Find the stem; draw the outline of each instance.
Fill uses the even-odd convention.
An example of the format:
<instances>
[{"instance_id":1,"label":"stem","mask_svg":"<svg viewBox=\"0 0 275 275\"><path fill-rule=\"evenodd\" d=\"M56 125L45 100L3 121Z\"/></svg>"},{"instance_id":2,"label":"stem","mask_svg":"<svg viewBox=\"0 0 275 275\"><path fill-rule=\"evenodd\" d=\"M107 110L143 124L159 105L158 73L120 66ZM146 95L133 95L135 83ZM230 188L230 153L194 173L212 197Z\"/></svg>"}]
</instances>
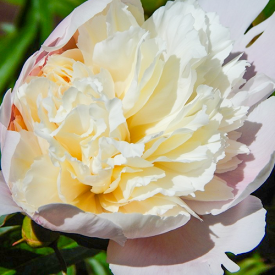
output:
<instances>
[{"instance_id":1,"label":"stem","mask_svg":"<svg viewBox=\"0 0 275 275\"><path fill-rule=\"evenodd\" d=\"M63 275L67 275L67 267L66 263L57 246L57 241L55 241L49 246L53 249L60 264L62 272Z\"/></svg>"},{"instance_id":2,"label":"stem","mask_svg":"<svg viewBox=\"0 0 275 275\"><path fill-rule=\"evenodd\" d=\"M14 246L21 243L25 241L25 238L23 238L13 243L12 246Z\"/></svg>"}]
</instances>

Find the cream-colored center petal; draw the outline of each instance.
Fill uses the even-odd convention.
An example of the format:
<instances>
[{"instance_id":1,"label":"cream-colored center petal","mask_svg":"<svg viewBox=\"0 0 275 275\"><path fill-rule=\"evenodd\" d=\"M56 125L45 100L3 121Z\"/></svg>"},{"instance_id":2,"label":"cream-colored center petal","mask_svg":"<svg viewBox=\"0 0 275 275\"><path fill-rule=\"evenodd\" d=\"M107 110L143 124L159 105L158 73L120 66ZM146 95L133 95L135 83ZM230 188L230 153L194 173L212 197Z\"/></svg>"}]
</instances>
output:
<instances>
[{"instance_id":1,"label":"cream-colored center petal","mask_svg":"<svg viewBox=\"0 0 275 275\"><path fill-rule=\"evenodd\" d=\"M239 137L237 131L245 119L247 107L235 106L228 97L229 91L238 89L243 83L242 77L246 63L236 59L226 65L222 65L232 46L227 29L223 28L212 14L206 14L197 6L187 2L175 1L160 9L141 27L131 12L132 8L116 0L102 12L80 27L77 33L77 48L49 55L40 71L28 79L28 83L23 84L16 95L9 129L20 132L21 139L13 159L12 189L17 190L15 199L18 204L30 212L36 211L41 205L54 202L68 203L95 214L107 212L138 213L163 216L196 215L185 203L183 199L205 201L225 200L232 198L231 189L217 175L235 169L240 162L237 156L248 152L247 147L237 141Z\"/></svg>"}]
</instances>

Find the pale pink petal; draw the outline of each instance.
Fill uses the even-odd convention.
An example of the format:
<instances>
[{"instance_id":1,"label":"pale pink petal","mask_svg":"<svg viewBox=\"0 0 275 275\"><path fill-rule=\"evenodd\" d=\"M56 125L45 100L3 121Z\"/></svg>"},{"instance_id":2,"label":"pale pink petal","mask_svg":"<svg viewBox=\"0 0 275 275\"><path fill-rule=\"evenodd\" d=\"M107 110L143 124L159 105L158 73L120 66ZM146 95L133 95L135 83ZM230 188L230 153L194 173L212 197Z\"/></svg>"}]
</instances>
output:
<instances>
[{"instance_id":1,"label":"pale pink petal","mask_svg":"<svg viewBox=\"0 0 275 275\"><path fill-rule=\"evenodd\" d=\"M275 129L274 125L275 109L275 97L271 97L260 104L249 114L248 118L241 129L238 129L242 132L242 136L239 141L245 144L249 147L251 153L248 155L242 155L238 157L243 161L235 170L223 174L219 174L219 177L226 181L228 185L234 189L235 199L223 202L210 202L186 201L187 204L195 211L199 214L211 213L215 215L220 213L235 205L257 189L264 183L270 174L274 166L275 160Z\"/></svg>"},{"instance_id":2,"label":"pale pink petal","mask_svg":"<svg viewBox=\"0 0 275 275\"><path fill-rule=\"evenodd\" d=\"M260 26L252 28L243 38L240 42L236 40L236 44L232 52L238 53L241 52L245 52L243 58L247 59L252 65L247 71L245 78L248 79L255 75L257 73L263 73L272 78L275 79L275 72L274 68L275 58L274 50L275 36L275 32L274 28L275 22L275 14L273 14L267 21L262 23ZM246 47L248 42L254 38L254 34L260 33L263 32L261 36L250 46Z\"/></svg>"},{"instance_id":3,"label":"pale pink petal","mask_svg":"<svg viewBox=\"0 0 275 275\"><path fill-rule=\"evenodd\" d=\"M78 208L71 205L65 204L49 204L39 208L37 213L35 213L32 219L44 227L54 231L59 231L69 233L76 233L85 236L92 237L96 237L106 239L110 239L123 245L126 239L123 233L121 228L112 222L106 219L104 219L95 214L82 211Z\"/></svg>"},{"instance_id":4,"label":"pale pink petal","mask_svg":"<svg viewBox=\"0 0 275 275\"><path fill-rule=\"evenodd\" d=\"M1 150L3 153L3 147L5 143L7 131L7 128L9 124L11 116L12 98L11 90L7 91L3 99L3 101L0 110L0 138Z\"/></svg>"},{"instance_id":5,"label":"pale pink petal","mask_svg":"<svg viewBox=\"0 0 275 275\"><path fill-rule=\"evenodd\" d=\"M196 219L190 220L185 226L165 234L148 238L128 240L123 248L112 241L109 244L107 253L109 262L111 263L110 267L114 274L121 275L127 274L136 275L171 274L214 275L224 274L221 265L223 265L232 272L238 271L238 266L228 259L224 252L231 252L237 254L249 251L255 247L261 240L264 235L265 230L265 211L262 207L260 200L254 197L250 196L242 202L228 211L217 216L208 215L203 217L203 222Z\"/></svg>"},{"instance_id":6,"label":"pale pink petal","mask_svg":"<svg viewBox=\"0 0 275 275\"><path fill-rule=\"evenodd\" d=\"M147 237L156 235L164 233L179 227L187 223L191 216L179 215L175 216L162 217L151 215L144 215L137 213L128 214L120 213L114 213L108 214L106 213L98 215L101 217L109 220L116 224L123 229L124 235L128 238L132 238Z\"/></svg>"},{"instance_id":7,"label":"pale pink petal","mask_svg":"<svg viewBox=\"0 0 275 275\"><path fill-rule=\"evenodd\" d=\"M248 28L252 22L264 8L268 2L268 0L229 0L231 1L225 0L198 0L202 8L206 11L211 12L215 12L219 15L221 24L224 26L229 28L231 33L231 39L236 41L242 38L243 35Z\"/></svg>"},{"instance_id":8,"label":"pale pink petal","mask_svg":"<svg viewBox=\"0 0 275 275\"><path fill-rule=\"evenodd\" d=\"M30 56L24 64L24 65L21 71L18 79L17 80L13 89L13 92L16 92L20 86L24 83L24 81L28 75L29 75L37 61L38 58L42 56L44 57L47 53L44 51L41 50L36 52L31 56Z\"/></svg>"},{"instance_id":9,"label":"pale pink petal","mask_svg":"<svg viewBox=\"0 0 275 275\"><path fill-rule=\"evenodd\" d=\"M22 209L13 201L10 190L9 189L5 182L5 181L1 172L0 173L0 212L0 216L3 215L5 215L17 212L22 212Z\"/></svg>"},{"instance_id":10,"label":"pale pink petal","mask_svg":"<svg viewBox=\"0 0 275 275\"><path fill-rule=\"evenodd\" d=\"M95 16L97 14L103 11L112 0L91 0L85 2L79 6L60 23L51 34L47 39L42 46L43 49L47 51L51 51L60 49L68 43L68 42L75 33L79 27ZM140 14L143 14L143 10L139 1L135 0L125 0L121 2L127 3L137 8Z\"/></svg>"},{"instance_id":11,"label":"pale pink petal","mask_svg":"<svg viewBox=\"0 0 275 275\"><path fill-rule=\"evenodd\" d=\"M266 99L274 91L275 87L275 82L267 76L263 74L260 73L249 79L245 85L237 92L231 100L235 106L248 106L250 107Z\"/></svg>"},{"instance_id":12,"label":"pale pink petal","mask_svg":"<svg viewBox=\"0 0 275 275\"><path fill-rule=\"evenodd\" d=\"M79 27L97 14L103 11L106 7L112 0L90 0L92 1L87 1L80 5L59 24L47 39L42 46L45 50L50 51L59 49L66 45L67 43L75 33Z\"/></svg>"},{"instance_id":13,"label":"pale pink petal","mask_svg":"<svg viewBox=\"0 0 275 275\"><path fill-rule=\"evenodd\" d=\"M243 51L244 48L250 43L253 38L260 34L264 32L264 31L268 26L272 20L272 15L271 17L253 27L234 44L234 51L238 52L239 51Z\"/></svg>"},{"instance_id":14,"label":"pale pink petal","mask_svg":"<svg viewBox=\"0 0 275 275\"><path fill-rule=\"evenodd\" d=\"M231 57L234 57L244 52L242 58L247 60L253 65L246 70L245 79L249 79L257 73L263 73L274 79L275 75L274 65L275 61L274 49L275 37L274 24L275 26L275 14L265 21L249 30L245 35L245 32L253 21L260 13L264 8L268 2L268 0L230 0L232 1L224 0L198 0L203 9L210 12L215 12L219 15L221 24L230 29L231 37L235 42ZM251 46L247 47L253 38L262 33L263 33Z\"/></svg>"},{"instance_id":15,"label":"pale pink petal","mask_svg":"<svg viewBox=\"0 0 275 275\"><path fill-rule=\"evenodd\" d=\"M248 155L242 155L238 157L243 161L238 168L230 173L226 173L223 177L229 184L233 188L237 189L237 194L233 206L253 192L263 184L270 174L274 166L275 158L275 129L274 125L275 109L275 97L271 97L260 104L250 113L244 125L240 130L242 135L239 141L245 144L249 147L251 153Z\"/></svg>"},{"instance_id":16,"label":"pale pink petal","mask_svg":"<svg viewBox=\"0 0 275 275\"><path fill-rule=\"evenodd\" d=\"M12 99L11 89L7 91L3 99L0 109L0 123L7 128L9 124L11 115Z\"/></svg>"},{"instance_id":17,"label":"pale pink petal","mask_svg":"<svg viewBox=\"0 0 275 275\"><path fill-rule=\"evenodd\" d=\"M11 162L13 156L17 146L20 140L20 135L18 132L5 130L7 129L1 124L0 124L1 132L1 146L3 147L1 150L2 155L1 162L2 171L4 178L7 183L9 183L10 171L12 163Z\"/></svg>"}]
</instances>

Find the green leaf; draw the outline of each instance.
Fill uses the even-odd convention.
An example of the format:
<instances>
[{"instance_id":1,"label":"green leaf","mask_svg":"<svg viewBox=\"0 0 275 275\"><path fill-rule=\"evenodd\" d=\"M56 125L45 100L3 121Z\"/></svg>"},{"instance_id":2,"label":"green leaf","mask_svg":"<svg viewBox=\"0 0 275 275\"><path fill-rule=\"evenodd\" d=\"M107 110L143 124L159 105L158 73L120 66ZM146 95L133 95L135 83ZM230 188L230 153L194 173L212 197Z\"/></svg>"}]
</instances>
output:
<instances>
[{"instance_id":1,"label":"green leaf","mask_svg":"<svg viewBox=\"0 0 275 275\"><path fill-rule=\"evenodd\" d=\"M252 257L248 258L245 259L238 263L240 269L238 272L234 273L234 275L259 275L268 270L272 267L266 264L265 264L259 254L255 253ZM226 275L233 274L229 272L227 270L225 273Z\"/></svg>"},{"instance_id":2,"label":"green leaf","mask_svg":"<svg viewBox=\"0 0 275 275\"><path fill-rule=\"evenodd\" d=\"M30 247L26 244L22 243L15 247L11 247L13 242L21 238L21 229L19 226L18 228L1 236L0 237L0 241L1 245L0 250L0 274L14 274L15 270L17 275L30 274L48 275L49 274L58 273L61 269L55 254L51 248L43 248L35 249ZM68 238L62 236L59 241L58 244L59 249L68 266L72 265L86 258L93 256L98 253L98 250L84 248L77 245L77 243Z\"/></svg>"},{"instance_id":3,"label":"green leaf","mask_svg":"<svg viewBox=\"0 0 275 275\"><path fill-rule=\"evenodd\" d=\"M17 214L13 214L0 216L0 227L5 226L9 226L22 225L22 224L24 217L25 216L20 213L15 213Z\"/></svg>"},{"instance_id":4,"label":"green leaf","mask_svg":"<svg viewBox=\"0 0 275 275\"><path fill-rule=\"evenodd\" d=\"M264 9L257 17L253 22L253 24L254 26L262 22L272 15L275 10L275 0L269 0L269 1L265 8Z\"/></svg>"},{"instance_id":5,"label":"green leaf","mask_svg":"<svg viewBox=\"0 0 275 275\"><path fill-rule=\"evenodd\" d=\"M109 264L107 262L107 255L105 251L103 251L101 252L94 256L94 257L97 261L101 263L101 265L105 267L106 270L110 271L109 267ZM108 274L112 274L113 273L109 272Z\"/></svg>"},{"instance_id":6,"label":"green leaf","mask_svg":"<svg viewBox=\"0 0 275 275\"><path fill-rule=\"evenodd\" d=\"M34 274L45 275L53 273L56 273L60 271L60 265L54 253L51 254L35 258L21 265L16 267L17 273L18 275L29 274ZM67 265L71 265L88 257L92 256L98 252L93 250L92 250L82 247L74 247L76 248L69 249L65 249L61 250L61 253L67 264Z\"/></svg>"},{"instance_id":7,"label":"green leaf","mask_svg":"<svg viewBox=\"0 0 275 275\"><path fill-rule=\"evenodd\" d=\"M93 258L91 258L87 260L87 262L91 268L93 273L96 275L106 275L108 274L107 271L105 271L104 267L95 259Z\"/></svg>"},{"instance_id":8,"label":"green leaf","mask_svg":"<svg viewBox=\"0 0 275 275\"><path fill-rule=\"evenodd\" d=\"M13 24L4 22L5 23L1 23L1 29L4 33L9 34L11 34L15 32L16 30L16 28Z\"/></svg>"},{"instance_id":9,"label":"green leaf","mask_svg":"<svg viewBox=\"0 0 275 275\"><path fill-rule=\"evenodd\" d=\"M0 227L1 227L5 224L6 220L7 219L9 215L4 215L0 216Z\"/></svg>"},{"instance_id":10,"label":"green leaf","mask_svg":"<svg viewBox=\"0 0 275 275\"><path fill-rule=\"evenodd\" d=\"M166 5L164 4L168 1L166 0L141 0L143 8L144 8L144 11L147 16L150 16L155 10L161 6Z\"/></svg>"},{"instance_id":11,"label":"green leaf","mask_svg":"<svg viewBox=\"0 0 275 275\"><path fill-rule=\"evenodd\" d=\"M76 7L80 5L81 4L87 0L63 0L65 5L66 2L66 4L70 4Z\"/></svg>"},{"instance_id":12,"label":"green leaf","mask_svg":"<svg viewBox=\"0 0 275 275\"><path fill-rule=\"evenodd\" d=\"M13 230L16 230L20 228L19 226L6 226L1 228L0 229L0 237Z\"/></svg>"},{"instance_id":13,"label":"green leaf","mask_svg":"<svg viewBox=\"0 0 275 275\"><path fill-rule=\"evenodd\" d=\"M39 19L40 31L40 44L44 44L43 43L51 33L54 27L53 13L51 7L51 2L53 1L37 0L33 0L35 7L37 10Z\"/></svg>"},{"instance_id":14,"label":"green leaf","mask_svg":"<svg viewBox=\"0 0 275 275\"><path fill-rule=\"evenodd\" d=\"M36 0L26 0L25 4L21 10L21 16L19 16L18 25L19 27L16 32L13 33L7 37L2 38L0 42L0 54L1 58L0 67L0 93L4 94L4 90L9 82L12 82L13 77L17 78L18 70L21 66L23 61L28 57L26 55L28 51L33 45L37 35L38 20L37 11L32 2Z\"/></svg>"},{"instance_id":15,"label":"green leaf","mask_svg":"<svg viewBox=\"0 0 275 275\"><path fill-rule=\"evenodd\" d=\"M1 0L4 2L10 3L11 4L18 5L22 6L25 2L27 0Z\"/></svg>"},{"instance_id":16,"label":"green leaf","mask_svg":"<svg viewBox=\"0 0 275 275\"><path fill-rule=\"evenodd\" d=\"M67 275L77 275L77 271L75 265L71 265L73 266L68 267L67 271ZM55 275L63 275L62 272L60 272Z\"/></svg>"},{"instance_id":17,"label":"green leaf","mask_svg":"<svg viewBox=\"0 0 275 275\"><path fill-rule=\"evenodd\" d=\"M265 17L266 18L267 18L272 15L275 10L275 0L269 0L269 2L265 8L264 7L263 13Z\"/></svg>"},{"instance_id":18,"label":"green leaf","mask_svg":"<svg viewBox=\"0 0 275 275\"><path fill-rule=\"evenodd\" d=\"M84 0L68 0L58 1L52 0L51 3L51 8L53 12L62 18L66 17L68 15L78 6L84 2L86 1Z\"/></svg>"},{"instance_id":19,"label":"green leaf","mask_svg":"<svg viewBox=\"0 0 275 275\"><path fill-rule=\"evenodd\" d=\"M108 246L109 241L108 239L104 239L96 238L86 237L82 235L76 234L66 234L62 233L66 236L72 239L78 243L78 244L87 248L91 248L95 249L104 250L106 251Z\"/></svg>"},{"instance_id":20,"label":"green leaf","mask_svg":"<svg viewBox=\"0 0 275 275\"><path fill-rule=\"evenodd\" d=\"M14 74L16 70L15 69L21 62L21 61L25 59L25 53L28 47L31 43L36 33L36 28L35 24L32 26L30 26L23 29L19 32L17 36L14 36L12 40L9 44L9 48L6 48L4 52L0 54L3 58L3 60L0 65L0 80L1 78L0 87L0 91L2 91L12 75L14 75Z\"/></svg>"},{"instance_id":21,"label":"green leaf","mask_svg":"<svg viewBox=\"0 0 275 275\"><path fill-rule=\"evenodd\" d=\"M87 268L89 272L89 274L91 273L97 275L112 275L112 272L110 271L108 263L106 261L106 252L100 252L95 256L86 260Z\"/></svg>"},{"instance_id":22,"label":"green leaf","mask_svg":"<svg viewBox=\"0 0 275 275\"><path fill-rule=\"evenodd\" d=\"M0 216L0 237L12 231L19 230L21 230L21 226L23 221L24 215L23 215L20 213L15 213L17 214L13 214Z\"/></svg>"},{"instance_id":23,"label":"green leaf","mask_svg":"<svg viewBox=\"0 0 275 275\"><path fill-rule=\"evenodd\" d=\"M2 268L0 266L0 274L5 275L13 275L17 273L15 272L17 271L8 269Z\"/></svg>"}]
</instances>

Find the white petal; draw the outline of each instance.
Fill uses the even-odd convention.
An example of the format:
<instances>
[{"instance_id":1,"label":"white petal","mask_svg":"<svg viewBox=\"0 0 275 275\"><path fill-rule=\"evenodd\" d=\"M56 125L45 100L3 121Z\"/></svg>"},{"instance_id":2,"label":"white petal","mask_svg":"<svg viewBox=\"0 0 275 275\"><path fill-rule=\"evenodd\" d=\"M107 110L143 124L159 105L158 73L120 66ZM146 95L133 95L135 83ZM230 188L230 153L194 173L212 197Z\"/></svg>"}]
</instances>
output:
<instances>
[{"instance_id":1,"label":"white petal","mask_svg":"<svg viewBox=\"0 0 275 275\"><path fill-rule=\"evenodd\" d=\"M223 265L232 272L238 271L238 266L228 259L225 253L229 251L236 254L246 252L255 247L261 240L264 234L265 222L265 211L262 207L258 199L254 197L250 197L238 205L224 213L217 216L205 216L203 221L199 221L195 219L190 220L186 225L162 235L147 238L128 240L123 248L111 241L108 248L107 253L111 269L114 274L124 275L128 274L135 275L143 274L147 275L156 274L171 274L179 275L183 274L202 275L222 275L223 271L220 265Z\"/></svg>"},{"instance_id":2,"label":"white petal","mask_svg":"<svg viewBox=\"0 0 275 275\"><path fill-rule=\"evenodd\" d=\"M230 29L231 37L233 40L237 40L241 38L252 22L259 14L264 8L268 2L268 0L234 0L229 1L225 0L198 0L199 3L205 11L211 12L215 12L219 15L222 25Z\"/></svg>"},{"instance_id":3,"label":"white petal","mask_svg":"<svg viewBox=\"0 0 275 275\"><path fill-rule=\"evenodd\" d=\"M22 209L13 201L11 193L3 177L2 173L0 173L0 202L1 200L0 209L0 216L3 215L11 214L17 212L22 212Z\"/></svg>"},{"instance_id":4,"label":"white petal","mask_svg":"<svg viewBox=\"0 0 275 275\"><path fill-rule=\"evenodd\" d=\"M39 208L38 212L32 217L35 222L51 230L55 231L59 231L69 233L74 233L83 235L89 237L96 237L106 239L111 239L123 245L126 239L124 236L121 228L112 222L106 219L102 218L97 215L90 213L84 212L77 208L71 205L63 204L50 204Z\"/></svg>"}]
</instances>

